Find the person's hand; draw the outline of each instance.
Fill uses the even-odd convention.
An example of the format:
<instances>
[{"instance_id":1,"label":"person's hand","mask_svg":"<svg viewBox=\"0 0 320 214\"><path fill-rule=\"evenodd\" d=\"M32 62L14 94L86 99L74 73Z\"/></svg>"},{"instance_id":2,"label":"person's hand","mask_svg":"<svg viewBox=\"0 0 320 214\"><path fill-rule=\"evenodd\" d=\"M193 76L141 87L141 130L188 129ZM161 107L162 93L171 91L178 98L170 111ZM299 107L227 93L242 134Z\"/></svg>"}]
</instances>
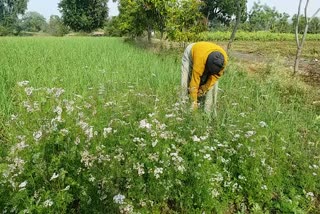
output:
<instances>
[{"instance_id":1,"label":"person's hand","mask_svg":"<svg viewBox=\"0 0 320 214\"><path fill-rule=\"evenodd\" d=\"M192 103L191 109L193 110L197 110L199 106L199 104L195 101L193 102Z\"/></svg>"},{"instance_id":2,"label":"person's hand","mask_svg":"<svg viewBox=\"0 0 320 214\"><path fill-rule=\"evenodd\" d=\"M205 95L204 91L200 88L198 91L197 96L200 97L201 97Z\"/></svg>"}]
</instances>

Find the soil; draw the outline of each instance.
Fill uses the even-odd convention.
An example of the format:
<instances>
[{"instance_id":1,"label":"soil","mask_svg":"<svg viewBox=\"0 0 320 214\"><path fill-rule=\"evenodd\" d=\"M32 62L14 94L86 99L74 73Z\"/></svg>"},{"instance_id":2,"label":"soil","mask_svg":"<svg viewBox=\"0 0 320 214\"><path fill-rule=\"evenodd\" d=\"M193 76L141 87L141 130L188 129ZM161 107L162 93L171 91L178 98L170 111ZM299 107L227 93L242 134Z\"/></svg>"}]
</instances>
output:
<instances>
[{"instance_id":1,"label":"soil","mask_svg":"<svg viewBox=\"0 0 320 214\"><path fill-rule=\"evenodd\" d=\"M301 58L299 62L299 71L297 75L301 76L304 81L313 86L320 87L320 57L319 59L315 58L313 59ZM253 71L256 69L250 65L264 64L269 63L277 59L270 57L269 57L259 53L233 51L230 55L238 61L248 64L249 71ZM286 67L293 71L294 61L294 57L284 57L280 60L284 67Z\"/></svg>"}]
</instances>

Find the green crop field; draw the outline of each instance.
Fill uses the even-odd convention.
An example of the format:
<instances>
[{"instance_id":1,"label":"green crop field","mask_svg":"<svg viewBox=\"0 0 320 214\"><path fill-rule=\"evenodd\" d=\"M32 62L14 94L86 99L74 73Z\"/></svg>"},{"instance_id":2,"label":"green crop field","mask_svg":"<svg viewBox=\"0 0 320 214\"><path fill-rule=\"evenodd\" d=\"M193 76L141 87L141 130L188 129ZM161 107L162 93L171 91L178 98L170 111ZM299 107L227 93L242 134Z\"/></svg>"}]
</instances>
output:
<instances>
[{"instance_id":1,"label":"green crop field","mask_svg":"<svg viewBox=\"0 0 320 214\"><path fill-rule=\"evenodd\" d=\"M237 32L235 40L242 41L264 41L262 42L271 41L296 41L295 34L291 33L274 33L267 31L248 32L244 31L241 31ZM202 40L223 41L228 41L230 38L231 34L232 33L227 31L223 32L218 31L216 32L205 32L200 34L199 37ZM316 41L320 41L320 35L318 34L309 34L305 37L309 39L307 40ZM299 35L299 39L301 39L303 35Z\"/></svg>"},{"instance_id":2,"label":"green crop field","mask_svg":"<svg viewBox=\"0 0 320 214\"><path fill-rule=\"evenodd\" d=\"M0 38L0 213L317 213L320 208L320 107L313 104L319 100L319 93L285 72L275 64L266 66L257 74L250 74L232 58L226 72L219 84L218 117L207 116L202 110L191 111L188 104L179 101L180 67L180 50L174 54L154 53L115 38L87 38L83 37L69 38Z\"/></svg>"}]
</instances>

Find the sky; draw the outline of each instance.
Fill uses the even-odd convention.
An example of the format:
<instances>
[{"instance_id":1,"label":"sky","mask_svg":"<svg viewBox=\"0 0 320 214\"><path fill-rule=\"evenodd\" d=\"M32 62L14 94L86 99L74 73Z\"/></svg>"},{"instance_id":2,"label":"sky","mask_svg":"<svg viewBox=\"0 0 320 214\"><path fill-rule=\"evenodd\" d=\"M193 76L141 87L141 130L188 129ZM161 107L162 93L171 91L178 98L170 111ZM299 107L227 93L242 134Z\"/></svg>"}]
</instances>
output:
<instances>
[{"instance_id":1,"label":"sky","mask_svg":"<svg viewBox=\"0 0 320 214\"><path fill-rule=\"evenodd\" d=\"M29 0L28 6L28 10L26 11L34 11L38 12L44 16L45 16L48 20L51 15L60 15L58 8L58 4L61 0ZM292 16L293 15L297 13L298 8L299 0L260 0L261 4L266 4L271 7L275 7L278 12L285 12ZM320 6L320 1L318 0L310 0L309 3L308 12L308 16L312 16L317 10ZM110 0L109 1L109 16L113 16L118 14L117 5L118 4L114 3ZM248 0L248 4L247 7L249 11L253 5L254 2L258 2L258 0ZM303 0L303 7L304 9L305 1L307 0ZM320 17L320 13L318 13L317 17ZM302 9L301 12L303 12Z\"/></svg>"}]
</instances>

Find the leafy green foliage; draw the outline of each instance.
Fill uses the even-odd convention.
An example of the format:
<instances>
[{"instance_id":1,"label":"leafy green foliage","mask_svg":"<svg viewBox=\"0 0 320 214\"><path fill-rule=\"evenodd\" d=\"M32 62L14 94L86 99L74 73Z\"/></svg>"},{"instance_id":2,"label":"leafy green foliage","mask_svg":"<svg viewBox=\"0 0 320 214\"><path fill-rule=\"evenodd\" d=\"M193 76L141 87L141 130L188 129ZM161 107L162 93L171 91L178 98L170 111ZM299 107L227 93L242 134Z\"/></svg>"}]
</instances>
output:
<instances>
[{"instance_id":1,"label":"leafy green foliage","mask_svg":"<svg viewBox=\"0 0 320 214\"><path fill-rule=\"evenodd\" d=\"M199 11L200 2L195 0L185 0L181 1L175 0L168 0L164 1L156 0L141 0L137 1L127 0L119 0L119 26L123 33L133 36L138 36L142 35L144 31L158 30L162 33L166 32L169 38L181 41L187 41L194 38L197 32L203 31L205 27L202 21L203 17Z\"/></svg>"},{"instance_id":2,"label":"leafy green foliage","mask_svg":"<svg viewBox=\"0 0 320 214\"><path fill-rule=\"evenodd\" d=\"M144 13L143 15L143 8L139 7L138 1L128 0L120 0L119 3L119 27L123 34L131 35L133 37L142 35L144 30L147 30L146 23L146 17Z\"/></svg>"},{"instance_id":3,"label":"leafy green foliage","mask_svg":"<svg viewBox=\"0 0 320 214\"><path fill-rule=\"evenodd\" d=\"M6 26L7 27L13 24L17 21L18 15L23 14L27 8L27 6L28 0L0 0L0 25Z\"/></svg>"},{"instance_id":4,"label":"leafy green foliage","mask_svg":"<svg viewBox=\"0 0 320 214\"><path fill-rule=\"evenodd\" d=\"M27 4L28 0L0 0L0 36L4 35L13 34L17 34L21 31L18 21L18 15L20 15L24 13L27 8Z\"/></svg>"},{"instance_id":5,"label":"leafy green foliage","mask_svg":"<svg viewBox=\"0 0 320 214\"><path fill-rule=\"evenodd\" d=\"M105 24L104 31L105 35L108 36L121 36L122 34L121 29L120 31L119 16L114 16L116 17L112 17L107 20Z\"/></svg>"},{"instance_id":6,"label":"leafy green foliage","mask_svg":"<svg viewBox=\"0 0 320 214\"><path fill-rule=\"evenodd\" d=\"M0 206L4 212L55 213L201 213L294 213L318 212L319 208L320 182L319 141L320 127L319 108L311 104L314 91L307 90L281 72L282 68L270 65L260 69L262 77L250 75L231 61L227 75L223 76L219 84L221 88L218 119L213 120L201 111L191 112L185 103L178 101L180 62L173 57L149 53L114 38L2 38L3 44L0 59L2 76L6 77L5 81L0 81L1 86L5 91L0 100L1 112L7 112L1 119L0 158ZM24 56L24 60L16 60L18 56ZM9 110L1 108L8 105Z\"/></svg>"},{"instance_id":7,"label":"leafy green foliage","mask_svg":"<svg viewBox=\"0 0 320 214\"><path fill-rule=\"evenodd\" d=\"M27 13L23 15L20 22L21 22L21 27L23 31L38 32L45 29L47 25L47 24L46 20L44 16L37 12L27 12Z\"/></svg>"},{"instance_id":8,"label":"leafy green foliage","mask_svg":"<svg viewBox=\"0 0 320 214\"><path fill-rule=\"evenodd\" d=\"M62 14L62 18L65 25L69 26L72 30L77 31L81 31L90 32L98 28L103 27L105 21L108 16L108 8L107 6L108 0L97 0L93 1L89 0L80 0L82 1L74 0L60 0L59 7Z\"/></svg>"},{"instance_id":9,"label":"leafy green foliage","mask_svg":"<svg viewBox=\"0 0 320 214\"><path fill-rule=\"evenodd\" d=\"M189 0L187 1L178 1L170 7L169 11L169 15L167 27L167 33L169 38L174 40L181 41L192 41L197 39L197 34L207 29L202 15L199 10L199 7L203 4L196 0Z\"/></svg>"},{"instance_id":10,"label":"leafy green foliage","mask_svg":"<svg viewBox=\"0 0 320 214\"><path fill-rule=\"evenodd\" d=\"M51 15L53 16L50 16L49 22L47 26L46 31L47 32L52 35L55 36L62 36L68 33L69 31L68 27L64 25L63 21L62 20L59 16L55 15Z\"/></svg>"},{"instance_id":11,"label":"leafy green foliage","mask_svg":"<svg viewBox=\"0 0 320 214\"><path fill-rule=\"evenodd\" d=\"M201 1L204 3L200 10L202 12L209 22L210 26L215 26L221 23L224 25L229 25L231 21L233 16L237 14L237 1L239 0L203 0L205 1ZM246 20L246 8L247 0L241 0L241 5L242 13L241 11L242 16L241 20L244 21Z\"/></svg>"}]
</instances>

